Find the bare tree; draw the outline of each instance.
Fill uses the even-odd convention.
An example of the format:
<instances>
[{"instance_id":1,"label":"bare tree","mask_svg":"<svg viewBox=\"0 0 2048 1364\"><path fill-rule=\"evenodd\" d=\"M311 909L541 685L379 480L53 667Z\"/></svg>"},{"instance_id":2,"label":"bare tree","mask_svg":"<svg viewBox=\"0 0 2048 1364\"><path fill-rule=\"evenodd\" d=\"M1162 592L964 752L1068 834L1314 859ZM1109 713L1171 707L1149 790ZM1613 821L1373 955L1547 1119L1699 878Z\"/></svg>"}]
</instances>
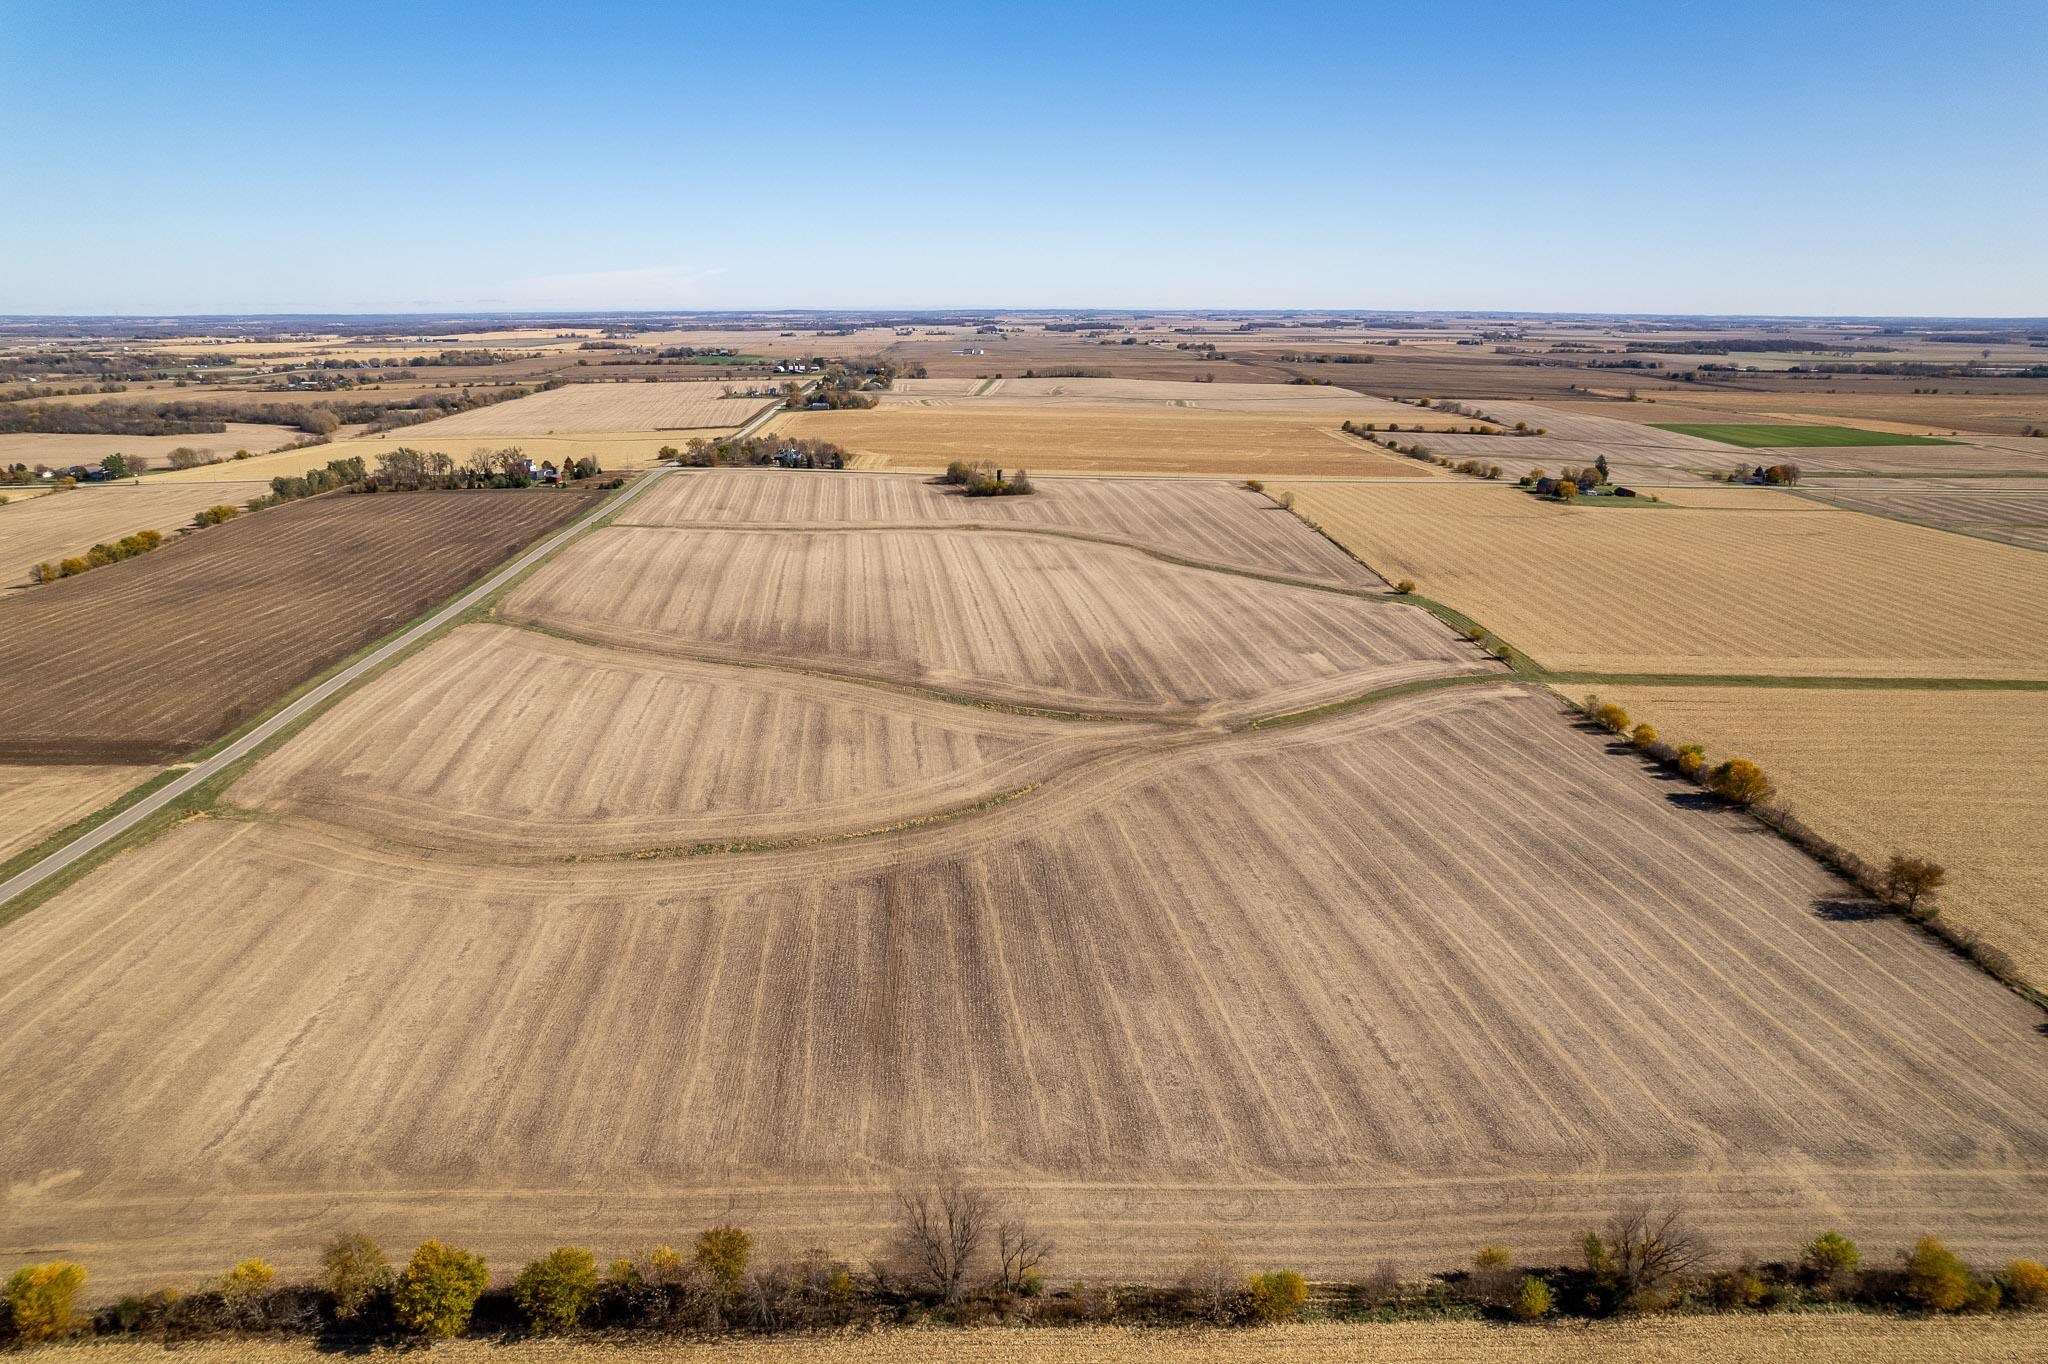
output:
<instances>
[{"instance_id":1,"label":"bare tree","mask_svg":"<svg viewBox=\"0 0 2048 1364\"><path fill-rule=\"evenodd\" d=\"M1246 1281L1234 1258L1221 1240L1212 1235L1203 1237L1198 1244L1196 1253L1180 1280L1180 1288L1189 1308L1219 1324L1227 1323L1236 1317L1243 1301Z\"/></svg>"},{"instance_id":2,"label":"bare tree","mask_svg":"<svg viewBox=\"0 0 2048 1364\"><path fill-rule=\"evenodd\" d=\"M1004 1293L1020 1293L1037 1280L1044 1263L1055 1249L1054 1243L1020 1219L1005 1219L997 1225L997 1249L999 1261L998 1285Z\"/></svg>"},{"instance_id":3,"label":"bare tree","mask_svg":"<svg viewBox=\"0 0 2048 1364\"><path fill-rule=\"evenodd\" d=\"M899 1194L901 1250L911 1279L949 1305L957 1305L964 1296L968 1272L985 1243L996 1214L992 1202L986 1194L950 1182L935 1189Z\"/></svg>"},{"instance_id":4,"label":"bare tree","mask_svg":"<svg viewBox=\"0 0 2048 1364\"><path fill-rule=\"evenodd\" d=\"M1688 1224L1683 1204L1658 1209L1646 1203L1630 1203L1617 1212L1608 1224L1605 1240L1590 1232L1586 1237L1588 1266L1595 1276L1610 1282L1623 1301L1658 1291L1699 1266L1708 1256L1708 1242Z\"/></svg>"}]
</instances>

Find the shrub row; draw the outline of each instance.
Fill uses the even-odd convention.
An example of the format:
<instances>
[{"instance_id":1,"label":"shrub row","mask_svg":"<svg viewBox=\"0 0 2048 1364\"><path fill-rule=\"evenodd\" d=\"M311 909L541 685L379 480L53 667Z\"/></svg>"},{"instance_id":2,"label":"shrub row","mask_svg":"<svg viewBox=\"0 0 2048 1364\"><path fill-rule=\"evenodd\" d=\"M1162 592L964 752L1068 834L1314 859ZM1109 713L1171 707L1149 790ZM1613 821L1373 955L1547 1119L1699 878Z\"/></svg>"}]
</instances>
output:
<instances>
[{"instance_id":1,"label":"shrub row","mask_svg":"<svg viewBox=\"0 0 2048 1364\"><path fill-rule=\"evenodd\" d=\"M112 543L96 543L85 555L69 557L55 563L45 562L35 566L30 573L32 581L42 583L75 576L99 567L149 552L160 546L164 536L154 529L145 529L123 537Z\"/></svg>"},{"instance_id":2,"label":"shrub row","mask_svg":"<svg viewBox=\"0 0 2048 1364\"><path fill-rule=\"evenodd\" d=\"M1524 1267L1502 1246L1482 1247L1465 1268L1410 1281L1387 1264L1358 1280L1312 1284L1292 1268L1246 1273L1220 1241L1204 1239L1177 1281L1164 1286L1080 1281L1049 1292L1043 1272L1054 1246L980 1192L951 1187L901 1196L898 1232L885 1256L860 1269L817 1249L770 1266L756 1263L752 1236L735 1225L708 1228L683 1252L664 1245L601 1267L589 1249L562 1246L532 1261L497 1289L481 1256L431 1239L395 1267L369 1236L344 1232L324 1248L318 1284L279 1284L269 1263L247 1259L194 1293L163 1288L84 1314L85 1268L63 1261L21 1267L7 1280L0 1308L0 1338L29 1343L83 1335L141 1335L173 1341L240 1332L374 1339L626 1329L714 1334L941 1322L1042 1324L1227 1325L1280 1321L1306 1314L1339 1320L1429 1314L1530 1322L1560 1315L1591 1317L1655 1311L1755 1311L1840 1303L1872 1310L1943 1314L2048 1307L2048 1268L2027 1259L1984 1273L1929 1236L1885 1265L1866 1265L1855 1243L1830 1230L1788 1261L1710 1264L1709 1249L1677 1207L1628 1206L1582 1240L1580 1264Z\"/></svg>"},{"instance_id":3,"label":"shrub row","mask_svg":"<svg viewBox=\"0 0 2048 1364\"><path fill-rule=\"evenodd\" d=\"M1895 911L2017 993L2046 1009L2048 996L2022 976L2010 955L1970 930L1944 921L1934 898L1947 882L1947 869L1933 860L1895 850L1880 866L1812 829L1787 806L1771 802L1777 788L1757 763L1737 758L1709 766L1702 745L1666 743L1648 723L1633 726L1624 708L1588 694L1577 707L1592 722L1618 735L1627 732L1633 746L1643 755L1665 765L1731 803L1747 809L1759 821L1878 902Z\"/></svg>"}]
</instances>

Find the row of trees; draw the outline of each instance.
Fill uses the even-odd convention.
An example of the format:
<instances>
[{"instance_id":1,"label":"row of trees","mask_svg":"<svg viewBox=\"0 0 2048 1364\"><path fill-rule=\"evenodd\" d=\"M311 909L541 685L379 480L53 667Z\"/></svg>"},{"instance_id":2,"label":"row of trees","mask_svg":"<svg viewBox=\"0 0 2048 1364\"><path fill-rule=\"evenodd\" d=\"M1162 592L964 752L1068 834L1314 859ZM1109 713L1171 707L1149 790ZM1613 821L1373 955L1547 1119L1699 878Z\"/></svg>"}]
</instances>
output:
<instances>
[{"instance_id":1,"label":"row of trees","mask_svg":"<svg viewBox=\"0 0 2048 1364\"><path fill-rule=\"evenodd\" d=\"M86 1334L188 1337L245 1331L435 1340L475 1331L551 1333L587 1328L715 1333L882 1326L917 1321L1232 1325L1286 1320L1310 1308L1332 1319L1402 1311L1473 1312L1502 1321L1682 1310L1752 1311L1840 1304L1932 1314L2048 1307L2048 1268L2022 1258L1995 1272L1978 1271L1934 1237L1924 1237L1890 1264L1868 1265L1854 1241L1831 1230L1813 1239L1794 1259L1763 1264L1749 1258L1719 1262L1680 1206L1630 1205L1581 1239L1577 1265L1522 1267L1504 1246L1482 1246L1466 1268L1411 1281L1387 1264L1358 1280L1312 1286L1296 1269L1245 1270L1223 1242L1205 1237L1175 1282L1159 1286L1079 1282L1051 1292L1044 1277L1054 1244L982 1191L950 1185L899 1195L895 1231L883 1255L860 1269L819 1249L771 1265L757 1262L753 1236L734 1224L707 1227L683 1251L664 1245L601 1266L590 1249L564 1245L531 1261L495 1290L485 1258L459 1246L428 1239L396 1266L367 1234L343 1232L324 1247L315 1284L281 1285L268 1262L245 1259L198 1293L159 1289L85 1315L80 1309L88 1273L75 1262L24 1265L6 1281L0 1337L30 1343Z\"/></svg>"},{"instance_id":2,"label":"row of trees","mask_svg":"<svg viewBox=\"0 0 2048 1364\"><path fill-rule=\"evenodd\" d=\"M160 546L164 538L160 531L145 529L123 537L114 542L95 544L85 555L68 557L56 562L44 562L35 566L30 573L31 580L40 584L75 576L103 566L149 552Z\"/></svg>"},{"instance_id":3,"label":"row of trees","mask_svg":"<svg viewBox=\"0 0 2048 1364\"><path fill-rule=\"evenodd\" d=\"M1667 744L1649 722L1633 724L1624 707L1589 693L1580 704L1581 712L1601 727L1617 735L1625 735L1636 750L1670 766L1732 804L1768 815L1767 821L1796 837L1794 841L1820 840L1802 825L1790 826L1789 812L1761 809L1777 794L1774 783L1759 765L1747 759L1731 758L1710 767L1702 744ZM1888 904L1918 921L1932 920L1940 911L1929 902L1948 880L1945 867L1930 859L1894 851L1882 867L1872 867L1837 846L1823 842L1824 861Z\"/></svg>"},{"instance_id":4,"label":"row of trees","mask_svg":"<svg viewBox=\"0 0 2048 1364\"><path fill-rule=\"evenodd\" d=\"M845 467L847 451L829 441L769 436L751 436L742 439L691 437L683 448L664 446L658 452L659 458L676 461L686 467L751 466L779 465L796 468L841 469Z\"/></svg>"},{"instance_id":5,"label":"row of trees","mask_svg":"<svg viewBox=\"0 0 2048 1364\"><path fill-rule=\"evenodd\" d=\"M368 398L301 404L224 398L143 402L108 401L77 405L22 402L0 404L0 433L104 434L130 436L219 434L229 422L290 426L312 435L329 435L344 425L365 424L370 432L392 429L531 395L563 384L556 378L536 387L512 385L453 389L385 401Z\"/></svg>"}]
</instances>

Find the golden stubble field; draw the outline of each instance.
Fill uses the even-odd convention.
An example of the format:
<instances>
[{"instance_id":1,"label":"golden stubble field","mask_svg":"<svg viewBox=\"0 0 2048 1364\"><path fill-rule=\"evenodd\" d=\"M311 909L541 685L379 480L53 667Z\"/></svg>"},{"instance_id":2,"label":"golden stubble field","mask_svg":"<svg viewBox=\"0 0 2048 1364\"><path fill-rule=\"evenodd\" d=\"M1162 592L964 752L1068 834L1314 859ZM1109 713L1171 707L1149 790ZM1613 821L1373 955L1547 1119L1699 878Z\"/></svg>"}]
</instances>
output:
<instances>
[{"instance_id":1,"label":"golden stubble field","mask_svg":"<svg viewBox=\"0 0 2048 1364\"><path fill-rule=\"evenodd\" d=\"M462 412L408 429L411 435L427 444L456 438L599 434L668 431L705 433L735 428L776 401L772 398L721 397L734 383L697 380L687 381L570 384L514 400Z\"/></svg>"},{"instance_id":2,"label":"golden stubble field","mask_svg":"<svg viewBox=\"0 0 2048 1364\"><path fill-rule=\"evenodd\" d=\"M258 456L302 438L302 432L283 426L226 423L224 432L159 436L16 433L0 434L0 464L46 465L56 469L97 462L114 453L145 457L153 469L165 469L170 451L184 446L213 453L228 461L239 448Z\"/></svg>"},{"instance_id":3,"label":"golden stubble field","mask_svg":"<svg viewBox=\"0 0 2048 1364\"><path fill-rule=\"evenodd\" d=\"M1763 764L1792 808L1825 836L1878 863L1896 849L1937 859L1951 871L1943 917L1978 932L2013 955L2029 980L2048 983L2048 867L2043 864L2043 829L2048 827L2048 775L2033 758L2048 742L2048 698L2039 692L1832 689L1601 687L1602 698L1617 701L1673 742L1701 742L1720 757L1745 756Z\"/></svg>"},{"instance_id":4,"label":"golden stubble field","mask_svg":"<svg viewBox=\"0 0 2048 1364\"><path fill-rule=\"evenodd\" d=\"M26 582L34 565L85 553L94 543L114 541L137 530L154 529L168 536L191 523L196 512L223 502L238 504L268 491L267 483L257 482L160 485L152 479L141 484L84 485L0 508L0 584Z\"/></svg>"},{"instance_id":5,"label":"golden stubble field","mask_svg":"<svg viewBox=\"0 0 2048 1364\"><path fill-rule=\"evenodd\" d=\"M357 691L230 792L230 802L299 815L400 842L530 857L684 848L701 842L748 843L857 832L944 813L1033 785L1051 773L1146 733L1142 726L1113 723L1078 725L776 673L703 664L583 645L513 628L474 625Z\"/></svg>"},{"instance_id":6,"label":"golden stubble field","mask_svg":"<svg viewBox=\"0 0 2048 1364\"><path fill-rule=\"evenodd\" d=\"M98 809L148 778L155 769L141 766L0 764L0 863L36 845L41 840Z\"/></svg>"},{"instance_id":7,"label":"golden stubble field","mask_svg":"<svg viewBox=\"0 0 2048 1364\"><path fill-rule=\"evenodd\" d=\"M1474 646L1454 638L1426 613L1378 598L1289 586L1162 562L1139 551L1052 537L979 530L717 530L618 525L587 534L520 584L503 602L503 617L622 647L731 661L759 660L1071 711L1214 721L1316 705L1416 679L1498 667Z\"/></svg>"},{"instance_id":8,"label":"golden stubble field","mask_svg":"<svg viewBox=\"0 0 2048 1364\"><path fill-rule=\"evenodd\" d=\"M1162 405L1075 407L1052 403L960 403L946 407L890 406L867 410L798 412L776 417L768 429L788 436L833 441L855 454L857 467L938 470L954 460L991 461L1007 469L1024 468L1034 472L1187 474L1268 478L1291 474L1373 477L1428 477L1435 469L1387 453L1340 432L1340 414L1203 410Z\"/></svg>"},{"instance_id":9,"label":"golden stubble field","mask_svg":"<svg viewBox=\"0 0 2048 1364\"><path fill-rule=\"evenodd\" d=\"M1122 1328L994 1329L906 1329L849 1336L741 1337L707 1341L578 1340L458 1341L436 1345L432 1357L448 1364L568 1364L569 1360L615 1364L1434 1364L1463 1359L1492 1364L1694 1364L1706 1358L1729 1364L1973 1364L2048 1360L2048 1334L2037 1320L2014 1316L1912 1319L1846 1314L1756 1316L1747 1314L1511 1328L1466 1321L1294 1325L1230 1331L1158 1331ZM158 1364L169 1356L195 1364L302 1364L325 1358L330 1347L316 1343L244 1340L160 1345L128 1342L43 1348L36 1357L57 1364Z\"/></svg>"},{"instance_id":10,"label":"golden stubble field","mask_svg":"<svg viewBox=\"0 0 2048 1364\"><path fill-rule=\"evenodd\" d=\"M793 479L777 470L719 470L675 475L630 506L618 523L655 526L924 527L973 525L1098 537L1202 563L1352 588L1382 588L1382 581L1324 537L1308 534L1270 499L1222 480L1048 477L1034 480L1039 491L1030 497L970 498L920 475L859 472L804 473Z\"/></svg>"},{"instance_id":11,"label":"golden stubble field","mask_svg":"<svg viewBox=\"0 0 2048 1364\"><path fill-rule=\"evenodd\" d=\"M1171 1277L1211 1232L1248 1260L1354 1276L1383 1260L1434 1271L1499 1240L1530 1262L1557 1260L1626 1199L1682 1197L1728 1254L1776 1255L1835 1225L1881 1254L1927 1231L1986 1261L2033 1253L2048 1215L2048 1036L2025 1003L1900 923L1835 914L1845 887L1735 813L1704 808L1564 721L1548 695L1485 673L1478 652L1409 606L1162 562L1143 552L1020 530L750 528L598 530L516 588L499 615L608 639L591 645L485 625L443 638L286 742L210 811L105 864L0 931L0 1260L78 1256L108 1293L206 1277L252 1253L304 1274L319 1243L347 1223L399 1246L444 1235L509 1266L563 1241L623 1254L723 1219L748 1224L769 1256L820 1244L859 1261L882 1245L896 1188L954 1173L995 1190L1060 1241L1056 1276ZM1287 726L1245 728L1245 716L1411 678L1436 684ZM706 850L686 838L748 812L822 838ZM1145 715L1145 725L1008 713L1019 690ZM583 830L615 816L683 833L630 851ZM753 504L784 523L824 485L788 474L791 505ZM1249 539L1310 531L1274 516ZM925 818L908 784L950 802ZM1218 500L1214 516L1268 515Z\"/></svg>"},{"instance_id":12,"label":"golden stubble field","mask_svg":"<svg viewBox=\"0 0 2048 1364\"><path fill-rule=\"evenodd\" d=\"M1694 810L1523 690L1497 685L1411 697L1325 724L1143 749L973 819L800 852L524 865L383 847L355 832L228 817L190 822L11 925L1 937L0 1054L12 1119L0 1136L10 1252L80 1249L114 1281L205 1270L258 1251L296 1268L338 1223L364 1224L394 1243L449 1234L506 1261L567 1239L626 1249L732 1214L786 1250L819 1243L859 1256L876 1244L895 1184L948 1169L1005 1192L1060 1236L1063 1273L1168 1273L1203 1231L1227 1230L1244 1252L1334 1274L1389 1258L1416 1268L1454 1263L1490 1239L1551 1259L1621 1199L1682 1191L1722 1243L1778 1254L1828 1224L1882 1247L1931 1229L1978 1257L2033 1251L2048 1203L2048 1045L2032 1008L1898 923L1827 917L1839 884L1739 817Z\"/></svg>"},{"instance_id":13,"label":"golden stubble field","mask_svg":"<svg viewBox=\"0 0 2048 1364\"><path fill-rule=\"evenodd\" d=\"M2048 556L1759 491L1676 493L1711 506L1567 507L1538 500L1516 489L1461 481L1438 486L1319 482L1296 483L1297 509L1389 579L1413 578L1421 593L1463 611L1551 669L1630 673L1885 677L2048 678Z\"/></svg>"}]
</instances>

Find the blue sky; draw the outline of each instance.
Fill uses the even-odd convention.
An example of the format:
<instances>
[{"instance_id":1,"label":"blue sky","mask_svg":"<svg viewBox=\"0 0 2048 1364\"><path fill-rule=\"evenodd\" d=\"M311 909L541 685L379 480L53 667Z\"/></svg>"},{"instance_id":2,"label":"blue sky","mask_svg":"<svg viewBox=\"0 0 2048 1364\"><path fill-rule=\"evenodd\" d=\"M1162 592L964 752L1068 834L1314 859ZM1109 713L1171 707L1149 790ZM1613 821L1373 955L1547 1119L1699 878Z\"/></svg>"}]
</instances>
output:
<instances>
[{"instance_id":1,"label":"blue sky","mask_svg":"<svg viewBox=\"0 0 2048 1364\"><path fill-rule=\"evenodd\" d=\"M839 307L1272 307L1985 315L2048 315L2048 3L1274 4L954 5L127 5L0 0L0 313Z\"/></svg>"}]
</instances>

